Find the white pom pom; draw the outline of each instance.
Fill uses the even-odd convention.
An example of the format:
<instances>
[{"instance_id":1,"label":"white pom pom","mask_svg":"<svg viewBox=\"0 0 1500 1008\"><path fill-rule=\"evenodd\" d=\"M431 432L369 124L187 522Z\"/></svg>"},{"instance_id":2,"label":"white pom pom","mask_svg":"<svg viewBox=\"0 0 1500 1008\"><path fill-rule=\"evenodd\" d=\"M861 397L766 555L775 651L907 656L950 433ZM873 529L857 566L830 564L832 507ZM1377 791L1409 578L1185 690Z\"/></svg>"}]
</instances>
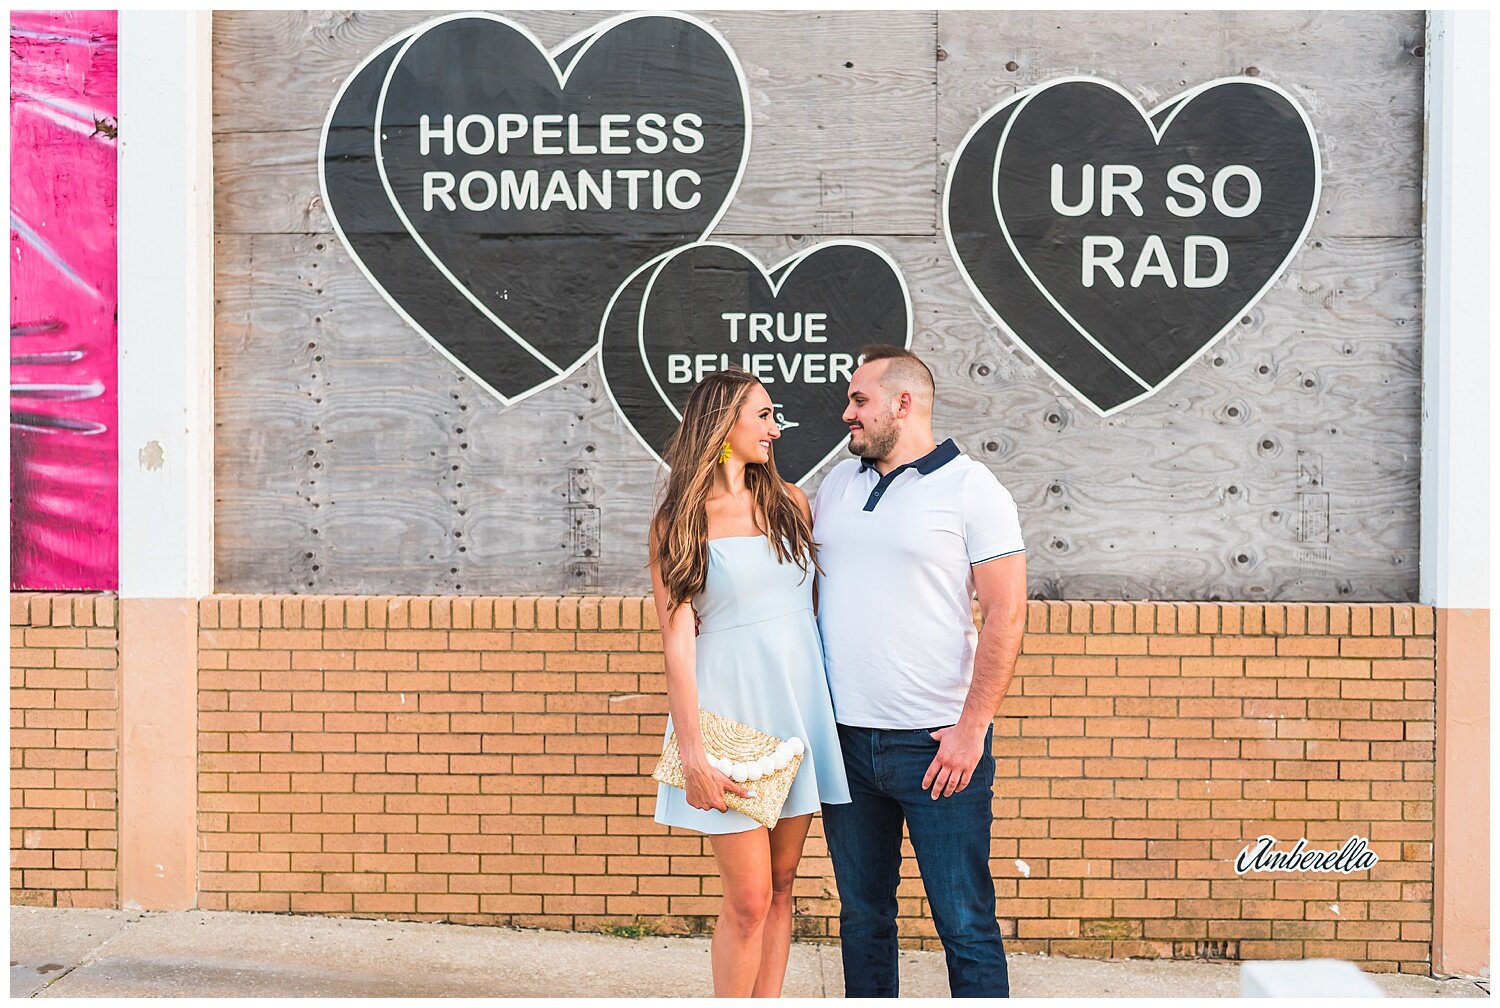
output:
<instances>
[{"instance_id":1,"label":"white pom pom","mask_svg":"<svg viewBox=\"0 0 1500 1008\"><path fill-rule=\"evenodd\" d=\"M771 756L767 755L758 759L756 764L759 776L765 776L773 773L776 768L773 760Z\"/></svg>"},{"instance_id":2,"label":"white pom pom","mask_svg":"<svg viewBox=\"0 0 1500 1008\"><path fill-rule=\"evenodd\" d=\"M779 747L771 757L773 765L773 771L778 771L786 767L792 758L790 752L783 748Z\"/></svg>"},{"instance_id":3,"label":"white pom pom","mask_svg":"<svg viewBox=\"0 0 1500 1008\"><path fill-rule=\"evenodd\" d=\"M733 765L732 773L729 776L737 783L744 783L748 778L748 773L746 767L742 764L737 763Z\"/></svg>"},{"instance_id":4,"label":"white pom pom","mask_svg":"<svg viewBox=\"0 0 1500 1008\"><path fill-rule=\"evenodd\" d=\"M804 745L800 738L793 737L787 741L792 751L793 755L801 755L804 751Z\"/></svg>"}]
</instances>

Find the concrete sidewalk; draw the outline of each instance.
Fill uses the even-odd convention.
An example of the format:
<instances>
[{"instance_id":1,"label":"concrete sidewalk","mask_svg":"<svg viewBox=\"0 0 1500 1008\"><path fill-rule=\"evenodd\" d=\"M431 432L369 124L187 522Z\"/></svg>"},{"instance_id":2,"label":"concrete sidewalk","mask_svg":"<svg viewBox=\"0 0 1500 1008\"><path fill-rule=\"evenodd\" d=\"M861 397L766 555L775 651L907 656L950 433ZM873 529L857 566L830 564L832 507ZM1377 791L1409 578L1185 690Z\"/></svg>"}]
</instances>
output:
<instances>
[{"instance_id":1,"label":"concrete sidewalk","mask_svg":"<svg viewBox=\"0 0 1500 1008\"><path fill-rule=\"evenodd\" d=\"M121 911L11 907L11 993L13 997L188 996L539 997L710 996L708 940L693 938L626 938L505 928L225 912L131 913ZM1012 991L1018 996L1237 996L1239 975L1235 964L1143 960L1103 961L1011 955ZM840 996L843 988L837 947L800 944L793 946L785 993L789 996ZM905 952L901 963L903 995L947 997L946 976L941 952ZM1389 996L1485 997L1488 993L1472 982L1377 973L1374 978Z\"/></svg>"}]
</instances>

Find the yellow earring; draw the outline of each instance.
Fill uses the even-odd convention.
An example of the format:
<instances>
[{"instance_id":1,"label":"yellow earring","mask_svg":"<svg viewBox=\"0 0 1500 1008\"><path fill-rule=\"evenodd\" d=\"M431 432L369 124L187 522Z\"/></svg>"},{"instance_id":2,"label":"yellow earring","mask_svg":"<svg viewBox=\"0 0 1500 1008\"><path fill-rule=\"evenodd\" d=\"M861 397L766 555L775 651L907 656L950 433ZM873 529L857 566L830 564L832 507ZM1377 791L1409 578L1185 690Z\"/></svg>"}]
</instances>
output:
<instances>
[{"instance_id":1,"label":"yellow earring","mask_svg":"<svg viewBox=\"0 0 1500 1008\"><path fill-rule=\"evenodd\" d=\"M732 455L732 448L730 442L725 441L718 457L718 463L723 464L727 462Z\"/></svg>"}]
</instances>

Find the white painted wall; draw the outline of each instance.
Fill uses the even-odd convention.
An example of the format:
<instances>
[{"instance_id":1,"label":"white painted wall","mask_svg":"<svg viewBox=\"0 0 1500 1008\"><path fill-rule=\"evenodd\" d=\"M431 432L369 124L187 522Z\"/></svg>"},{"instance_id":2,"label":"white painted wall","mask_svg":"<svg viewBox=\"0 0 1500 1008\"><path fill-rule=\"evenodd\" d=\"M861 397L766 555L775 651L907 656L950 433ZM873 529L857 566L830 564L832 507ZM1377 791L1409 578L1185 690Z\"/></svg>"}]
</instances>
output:
<instances>
[{"instance_id":1,"label":"white painted wall","mask_svg":"<svg viewBox=\"0 0 1500 1008\"><path fill-rule=\"evenodd\" d=\"M213 585L213 292L211 82L211 14L206 11L147 12L121 11L119 23L119 432L120 594L122 598L189 598L211 593Z\"/></svg>"},{"instance_id":2,"label":"white painted wall","mask_svg":"<svg viewBox=\"0 0 1500 1008\"><path fill-rule=\"evenodd\" d=\"M1424 374L1420 600L1442 608L1489 608L1489 342L1492 328L1489 313L1489 13L1482 11L1432 11L1429 16L1427 48L1427 155L1425 201L1426 276L1424 318Z\"/></svg>"}]
</instances>

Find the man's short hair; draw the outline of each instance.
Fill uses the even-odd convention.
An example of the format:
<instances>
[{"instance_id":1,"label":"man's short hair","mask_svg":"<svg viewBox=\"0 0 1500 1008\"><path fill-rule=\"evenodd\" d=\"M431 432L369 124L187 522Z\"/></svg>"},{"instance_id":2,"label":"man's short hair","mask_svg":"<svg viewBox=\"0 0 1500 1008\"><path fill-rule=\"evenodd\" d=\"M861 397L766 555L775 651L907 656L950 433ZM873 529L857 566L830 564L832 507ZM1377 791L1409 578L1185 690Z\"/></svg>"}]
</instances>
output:
<instances>
[{"instance_id":1,"label":"man's short hair","mask_svg":"<svg viewBox=\"0 0 1500 1008\"><path fill-rule=\"evenodd\" d=\"M932 407L935 396L935 383L930 369L919 356L907 349L889 344L874 344L864 346L860 351L864 364L886 359L890 361L881 384L889 391L897 385L915 392L924 399L928 410Z\"/></svg>"}]
</instances>

